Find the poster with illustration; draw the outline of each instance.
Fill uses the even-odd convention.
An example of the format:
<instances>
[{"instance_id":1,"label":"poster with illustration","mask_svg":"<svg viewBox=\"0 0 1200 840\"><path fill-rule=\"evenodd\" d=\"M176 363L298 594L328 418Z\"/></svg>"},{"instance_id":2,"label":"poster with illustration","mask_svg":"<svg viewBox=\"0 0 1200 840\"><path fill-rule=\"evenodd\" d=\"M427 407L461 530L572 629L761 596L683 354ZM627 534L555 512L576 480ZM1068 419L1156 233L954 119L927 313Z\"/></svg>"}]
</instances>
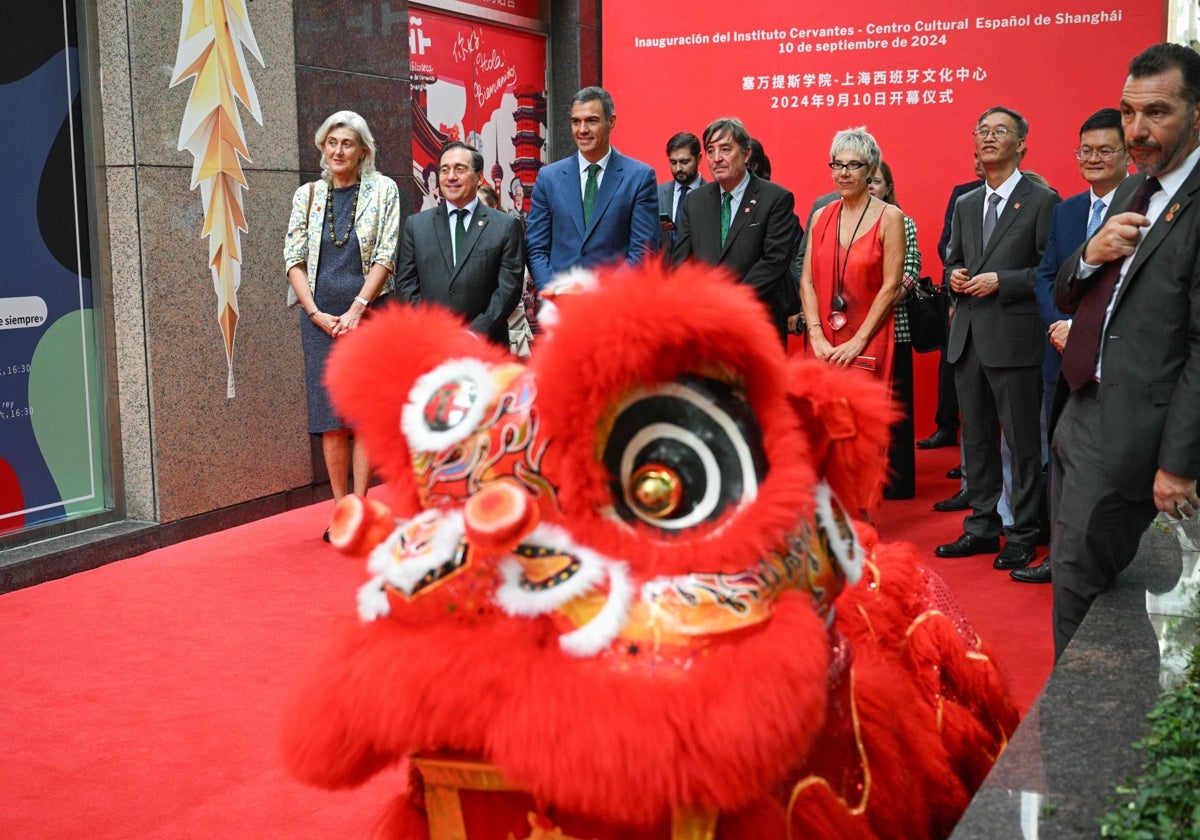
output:
<instances>
[{"instance_id":1,"label":"poster with illustration","mask_svg":"<svg viewBox=\"0 0 1200 840\"><path fill-rule=\"evenodd\" d=\"M496 190L503 210L523 216L528 211L530 191L544 160L546 129L546 37L412 7L409 31L413 105L413 174L421 185L423 210L439 204L436 173L439 154L444 143L457 139L478 148L485 156L484 181Z\"/></svg>"},{"instance_id":2,"label":"poster with illustration","mask_svg":"<svg viewBox=\"0 0 1200 840\"><path fill-rule=\"evenodd\" d=\"M78 42L73 5L35 4L8 22L13 29L0 73L0 111L21 127L22 163L0 171L0 186L6 198L0 210L0 251L3 255L3 278L0 282L0 534L96 511L107 506L103 470L105 454L104 399L98 371L87 215Z\"/></svg>"}]
</instances>

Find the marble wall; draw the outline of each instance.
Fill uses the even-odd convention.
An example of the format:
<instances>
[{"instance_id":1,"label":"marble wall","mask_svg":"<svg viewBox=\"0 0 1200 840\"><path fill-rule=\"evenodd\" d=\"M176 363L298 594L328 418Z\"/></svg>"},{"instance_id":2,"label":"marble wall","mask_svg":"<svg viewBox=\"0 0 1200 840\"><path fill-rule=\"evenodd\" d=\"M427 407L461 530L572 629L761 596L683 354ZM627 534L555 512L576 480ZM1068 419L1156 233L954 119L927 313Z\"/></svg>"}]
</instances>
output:
<instances>
[{"instance_id":1,"label":"marble wall","mask_svg":"<svg viewBox=\"0 0 1200 840\"><path fill-rule=\"evenodd\" d=\"M240 309L233 368L237 396L226 398L226 362L203 226L201 191L191 188L193 155L176 147L193 80L171 87L183 12L194 0L98 0L93 9L96 44L92 54L100 68L96 176L101 201L99 273L111 311L115 380L108 387L117 404L121 458L117 468L127 519L173 523L254 500L322 484L326 479L319 448L307 434L302 358L295 311L285 309L286 280L282 264L282 240L294 189L319 173L319 154L311 141L315 130L329 113L346 108L362 113L377 138L379 169L399 183L404 213L417 205L418 184L411 174L411 87L408 79L408 0L291 0L287 2L248 2L245 7L264 63L242 52L262 110L261 126L241 104L238 111L251 160L242 162L247 182L242 198L249 230L242 234ZM599 0L550 0L553 158L573 151L564 104L582 84L599 83Z\"/></svg>"},{"instance_id":2,"label":"marble wall","mask_svg":"<svg viewBox=\"0 0 1200 840\"><path fill-rule=\"evenodd\" d=\"M249 231L242 233L242 273L234 363L236 398L226 398L227 367L203 225L200 189L191 189L193 154L176 149L192 80L170 87L185 3L101 0L96 9L103 135L97 182L106 195L105 266L111 284L126 516L167 523L312 483L313 473L306 430L301 355L295 313L285 309L286 281L282 266L282 237L297 176L295 53L291 5L254 2L247 7L263 66L249 52L243 53L262 109L262 126L241 105L239 112L251 160L242 162L248 187L241 195Z\"/></svg>"}]
</instances>

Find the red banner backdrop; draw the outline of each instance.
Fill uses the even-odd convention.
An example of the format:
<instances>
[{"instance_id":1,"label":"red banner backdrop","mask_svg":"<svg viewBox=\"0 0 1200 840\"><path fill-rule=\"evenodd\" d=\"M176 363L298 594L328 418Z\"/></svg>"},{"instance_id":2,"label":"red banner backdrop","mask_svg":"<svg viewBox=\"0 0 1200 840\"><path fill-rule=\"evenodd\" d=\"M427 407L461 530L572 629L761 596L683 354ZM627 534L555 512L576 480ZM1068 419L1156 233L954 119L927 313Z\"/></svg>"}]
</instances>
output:
<instances>
[{"instance_id":1,"label":"red banner backdrop","mask_svg":"<svg viewBox=\"0 0 1200 840\"><path fill-rule=\"evenodd\" d=\"M736 5L678 0L604 0L603 84L614 96L618 121L613 137L621 151L652 164L664 182L669 178L664 143L674 133L685 130L699 135L711 119L729 115L740 117L771 159L773 180L793 190L802 219L813 199L832 189L827 153L836 130L863 125L876 137L894 174L898 200L917 225L926 274L941 277L936 249L950 188L972 178L972 130L979 114L988 107L1004 104L1029 119L1028 153L1021 169L1041 174L1065 197L1085 189L1073 155L1081 122L1096 109L1117 105L1129 58L1165 36L1164 4L1138 0L1119 0L1111 7L1089 0L1064 0L1052 6L1032 0L1004 4L1003 12L979 0L950 4L933 0L911 0L905 4L851 0L825 5L774 0ZM928 430L933 411L928 382L933 356L919 357L918 434Z\"/></svg>"},{"instance_id":2,"label":"red banner backdrop","mask_svg":"<svg viewBox=\"0 0 1200 840\"><path fill-rule=\"evenodd\" d=\"M439 153L445 141L460 140L477 147L485 156L485 180L498 190L503 209L527 212L529 192L543 161L546 116L545 93L545 37L472 21L413 7L410 11L409 32L413 97L413 168L426 193L422 208L437 204L436 170Z\"/></svg>"}]
</instances>

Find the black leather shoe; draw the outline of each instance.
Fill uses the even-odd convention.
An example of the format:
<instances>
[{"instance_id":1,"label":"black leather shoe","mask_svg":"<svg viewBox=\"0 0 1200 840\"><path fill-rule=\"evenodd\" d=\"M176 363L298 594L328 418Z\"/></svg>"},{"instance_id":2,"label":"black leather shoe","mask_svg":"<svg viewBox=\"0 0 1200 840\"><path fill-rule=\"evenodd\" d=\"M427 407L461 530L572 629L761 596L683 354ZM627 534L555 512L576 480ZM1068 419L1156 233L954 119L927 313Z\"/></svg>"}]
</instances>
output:
<instances>
[{"instance_id":1,"label":"black leather shoe","mask_svg":"<svg viewBox=\"0 0 1200 840\"><path fill-rule=\"evenodd\" d=\"M935 554L940 557L953 558L966 557L979 554L990 553L999 550L999 537L984 538L965 533L953 542L940 545L935 550Z\"/></svg>"},{"instance_id":2,"label":"black leather shoe","mask_svg":"<svg viewBox=\"0 0 1200 840\"><path fill-rule=\"evenodd\" d=\"M992 566L996 569L1003 570L1018 569L1026 566L1036 557L1036 549L1035 545L1013 542L1008 542L995 559Z\"/></svg>"},{"instance_id":3,"label":"black leather shoe","mask_svg":"<svg viewBox=\"0 0 1200 840\"><path fill-rule=\"evenodd\" d=\"M933 509L937 511L947 512L951 512L967 510L970 506L966 489L962 489L953 496L947 499L933 503Z\"/></svg>"},{"instance_id":4,"label":"black leather shoe","mask_svg":"<svg viewBox=\"0 0 1200 840\"><path fill-rule=\"evenodd\" d=\"M1026 567L1014 569L1010 571L1010 577L1017 581L1027 583L1052 583L1050 558L1048 556L1040 565L1033 567Z\"/></svg>"},{"instance_id":5,"label":"black leather shoe","mask_svg":"<svg viewBox=\"0 0 1200 840\"><path fill-rule=\"evenodd\" d=\"M939 428L934 434L924 439L916 441L916 447L923 449L932 449L945 447L956 446L958 442L956 432L945 429Z\"/></svg>"},{"instance_id":6,"label":"black leather shoe","mask_svg":"<svg viewBox=\"0 0 1200 840\"><path fill-rule=\"evenodd\" d=\"M963 476L961 465L954 467L947 471L946 476L949 479L961 479Z\"/></svg>"}]
</instances>

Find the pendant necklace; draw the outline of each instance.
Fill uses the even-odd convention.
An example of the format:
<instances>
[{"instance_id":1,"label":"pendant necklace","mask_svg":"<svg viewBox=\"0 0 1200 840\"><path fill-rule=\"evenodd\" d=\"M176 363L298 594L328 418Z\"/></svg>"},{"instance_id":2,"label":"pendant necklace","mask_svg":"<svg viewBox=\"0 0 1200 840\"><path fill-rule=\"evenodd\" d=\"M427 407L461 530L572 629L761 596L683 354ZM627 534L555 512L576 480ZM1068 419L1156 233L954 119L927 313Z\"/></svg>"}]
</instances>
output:
<instances>
[{"instance_id":1,"label":"pendant necklace","mask_svg":"<svg viewBox=\"0 0 1200 840\"><path fill-rule=\"evenodd\" d=\"M349 221L345 235L341 240L337 239L334 230L334 215L333 188L331 183L328 198L327 212L330 241L336 247L341 248L348 242L354 228L359 192L359 184L355 184L353 203L351 208Z\"/></svg>"},{"instance_id":2,"label":"pendant necklace","mask_svg":"<svg viewBox=\"0 0 1200 840\"><path fill-rule=\"evenodd\" d=\"M843 296L844 278L848 265L851 248L855 242L855 238L871 202L871 195L867 200L852 233L844 261L841 258L841 223L844 200L839 207L835 245L835 273L836 287L835 294L831 302L831 310L828 320L830 328L835 332L845 327L847 320L845 313L846 301Z\"/></svg>"}]
</instances>

